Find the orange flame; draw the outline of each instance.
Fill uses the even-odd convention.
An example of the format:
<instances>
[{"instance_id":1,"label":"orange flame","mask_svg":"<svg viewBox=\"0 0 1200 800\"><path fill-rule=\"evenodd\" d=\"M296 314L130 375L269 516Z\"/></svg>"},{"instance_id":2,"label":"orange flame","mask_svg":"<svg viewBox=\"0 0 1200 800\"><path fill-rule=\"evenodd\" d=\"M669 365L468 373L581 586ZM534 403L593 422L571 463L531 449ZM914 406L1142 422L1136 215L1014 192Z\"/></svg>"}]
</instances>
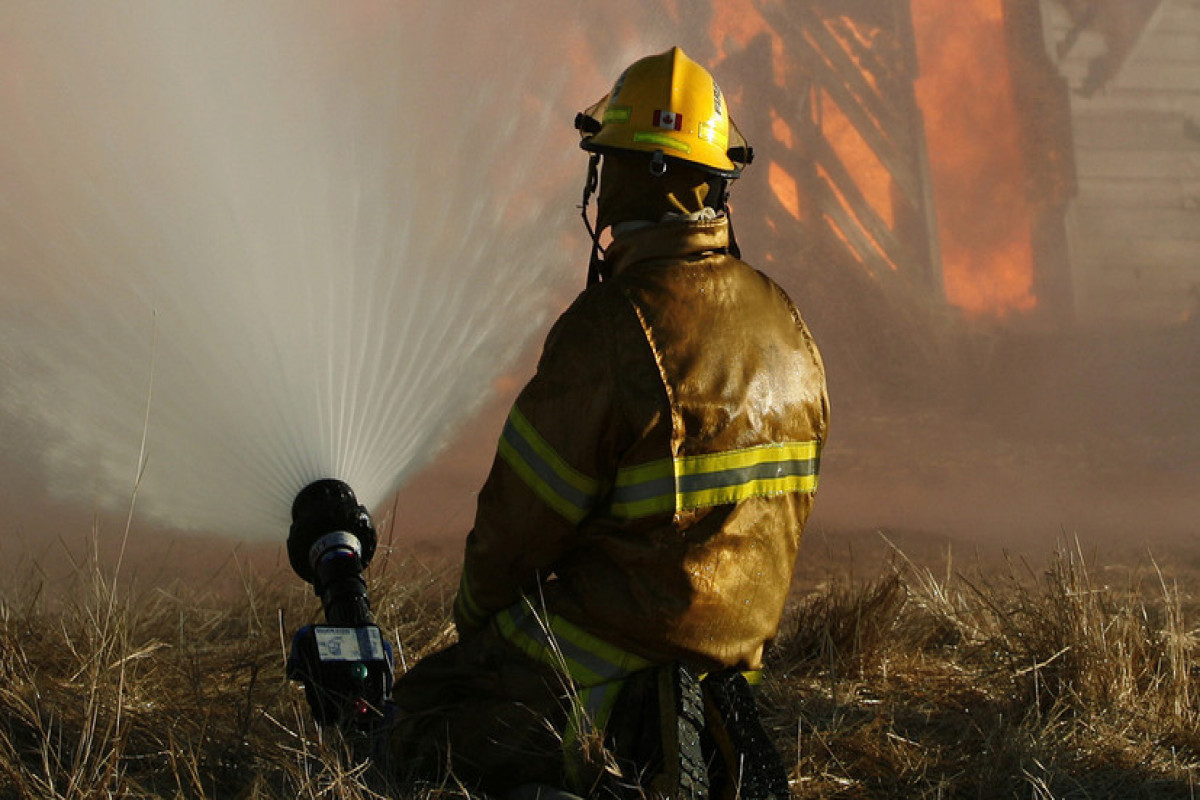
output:
<instances>
[{"instance_id":1,"label":"orange flame","mask_svg":"<svg viewBox=\"0 0 1200 800\"><path fill-rule=\"evenodd\" d=\"M772 133L775 139L787 149L792 149L795 141L795 136L791 126L773 107L771 110L772 126Z\"/></svg>"},{"instance_id":2,"label":"orange flame","mask_svg":"<svg viewBox=\"0 0 1200 800\"><path fill-rule=\"evenodd\" d=\"M790 173L776 161L771 161L768 166L768 183L773 193L787 212L797 220L801 220L801 215L798 184L794 176Z\"/></svg>"},{"instance_id":3,"label":"orange flame","mask_svg":"<svg viewBox=\"0 0 1200 800\"><path fill-rule=\"evenodd\" d=\"M1026 191L1026 178L1015 102L1005 42L1002 0L913 0L912 6L922 78L916 84L917 99L925 117L947 300L970 314L1003 317L1037 307L1033 290L1032 214Z\"/></svg>"},{"instance_id":4,"label":"orange flame","mask_svg":"<svg viewBox=\"0 0 1200 800\"><path fill-rule=\"evenodd\" d=\"M839 158L849 171L856 185L872 208L891 228L895 228L892 177L875 152L862 137L850 120L827 92L822 89L822 131Z\"/></svg>"}]
</instances>

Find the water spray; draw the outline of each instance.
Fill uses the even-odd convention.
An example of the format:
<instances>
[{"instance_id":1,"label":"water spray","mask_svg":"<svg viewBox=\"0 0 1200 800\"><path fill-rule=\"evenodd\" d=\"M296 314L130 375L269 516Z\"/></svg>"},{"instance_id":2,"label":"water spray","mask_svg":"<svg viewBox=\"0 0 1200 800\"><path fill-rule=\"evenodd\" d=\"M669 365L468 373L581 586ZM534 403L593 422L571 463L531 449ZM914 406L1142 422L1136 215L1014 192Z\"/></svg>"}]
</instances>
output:
<instances>
[{"instance_id":1,"label":"water spray","mask_svg":"<svg viewBox=\"0 0 1200 800\"><path fill-rule=\"evenodd\" d=\"M373 558L378 538L368 512L346 483L331 478L312 482L297 494L292 506L292 523L287 542L289 561L299 577L312 585L322 604L326 625L305 626L295 635L288 663L288 678L302 682L315 719L321 725L335 724L365 733L382 720L394 673L392 653L373 620L363 572Z\"/></svg>"},{"instance_id":2,"label":"water spray","mask_svg":"<svg viewBox=\"0 0 1200 800\"><path fill-rule=\"evenodd\" d=\"M335 475L372 509L423 467L488 398L495 381L554 310L548 299L568 280L555 230L569 230L577 162L559 118L577 103L566 75L543 89L549 65L571 63L570 43L558 31L497 38L493 30L512 10L459 2L418 14L407 4L293 2L74 4L60 0L9 0L0 3L0 434L7 487L14 471L63 507L125 513L131 478L138 474L137 523L258 540L279 535L297 489ZM451 40L471 52L427 79ZM513 114L536 87L542 112ZM9 489L0 498L18 509L29 504ZM526 195L529 174L539 175L538 199ZM154 394L145 425L152 349ZM138 449L146 430L144 471Z\"/></svg>"}]
</instances>

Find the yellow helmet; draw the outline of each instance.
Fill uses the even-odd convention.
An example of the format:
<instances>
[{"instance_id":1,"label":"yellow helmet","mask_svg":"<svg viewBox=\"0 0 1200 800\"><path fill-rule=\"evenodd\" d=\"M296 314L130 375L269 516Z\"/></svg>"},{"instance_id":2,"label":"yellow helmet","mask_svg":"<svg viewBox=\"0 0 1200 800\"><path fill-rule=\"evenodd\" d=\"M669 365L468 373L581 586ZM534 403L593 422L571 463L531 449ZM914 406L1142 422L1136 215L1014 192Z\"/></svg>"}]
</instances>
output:
<instances>
[{"instance_id":1,"label":"yellow helmet","mask_svg":"<svg viewBox=\"0 0 1200 800\"><path fill-rule=\"evenodd\" d=\"M625 70L608 95L576 117L576 127L583 137L580 147L591 152L620 150L662 154L656 158L686 162L718 176L735 178L752 158L752 152L729 116L724 96L710 73L676 46L665 52L638 60Z\"/></svg>"}]
</instances>

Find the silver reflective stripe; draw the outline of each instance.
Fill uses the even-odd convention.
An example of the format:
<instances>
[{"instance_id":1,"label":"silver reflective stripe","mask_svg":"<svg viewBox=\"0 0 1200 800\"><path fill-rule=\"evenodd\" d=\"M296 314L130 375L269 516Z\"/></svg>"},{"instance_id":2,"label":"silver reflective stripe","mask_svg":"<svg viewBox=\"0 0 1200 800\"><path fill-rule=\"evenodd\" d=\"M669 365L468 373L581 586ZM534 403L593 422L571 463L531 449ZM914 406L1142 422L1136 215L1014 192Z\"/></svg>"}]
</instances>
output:
<instances>
[{"instance_id":1,"label":"silver reflective stripe","mask_svg":"<svg viewBox=\"0 0 1200 800\"><path fill-rule=\"evenodd\" d=\"M613 495L613 504L625 506L632 505L658 498L674 498L675 490L675 477L673 473L671 475L650 480L640 483L624 486L619 485L615 487Z\"/></svg>"},{"instance_id":2,"label":"silver reflective stripe","mask_svg":"<svg viewBox=\"0 0 1200 800\"><path fill-rule=\"evenodd\" d=\"M621 678L649 665L648 661L609 644L555 615L543 616L536 613L527 602L521 602L501 612L498 621L503 635L529 655L568 675L579 686L591 686Z\"/></svg>"},{"instance_id":3,"label":"silver reflective stripe","mask_svg":"<svg viewBox=\"0 0 1200 800\"><path fill-rule=\"evenodd\" d=\"M504 427L497 453L545 503L573 523L579 522L595 504L599 493L599 482L579 472L561 457L514 406Z\"/></svg>"},{"instance_id":4,"label":"silver reflective stripe","mask_svg":"<svg viewBox=\"0 0 1200 800\"><path fill-rule=\"evenodd\" d=\"M749 466L724 470L712 473L685 474L679 476L679 490L681 494L692 494L720 488L741 486L768 480L775 480L789 477L812 476L818 473L818 460L814 459L795 459L759 463Z\"/></svg>"},{"instance_id":5,"label":"silver reflective stripe","mask_svg":"<svg viewBox=\"0 0 1200 800\"><path fill-rule=\"evenodd\" d=\"M612 514L618 518L633 519L658 514L738 502L749 498L799 492L806 493L816 491L821 445L818 441L774 443L719 453L680 457L624 468L618 472L612 499Z\"/></svg>"}]
</instances>

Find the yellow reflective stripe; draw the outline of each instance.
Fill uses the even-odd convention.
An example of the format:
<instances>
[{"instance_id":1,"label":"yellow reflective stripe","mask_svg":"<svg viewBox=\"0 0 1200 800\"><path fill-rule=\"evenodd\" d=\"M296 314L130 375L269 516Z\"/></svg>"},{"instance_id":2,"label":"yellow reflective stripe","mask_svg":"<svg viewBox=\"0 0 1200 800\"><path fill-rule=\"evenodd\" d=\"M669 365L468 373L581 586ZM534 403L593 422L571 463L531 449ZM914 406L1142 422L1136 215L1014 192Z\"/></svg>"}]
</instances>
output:
<instances>
[{"instance_id":1,"label":"yellow reflective stripe","mask_svg":"<svg viewBox=\"0 0 1200 800\"><path fill-rule=\"evenodd\" d=\"M519 627L511 612L510 608L499 613L493 618L502 637L532 659L539 661L555 668L559 668L559 664L548 658L548 648L547 644L532 637Z\"/></svg>"},{"instance_id":2,"label":"yellow reflective stripe","mask_svg":"<svg viewBox=\"0 0 1200 800\"><path fill-rule=\"evenodd\" d=\"M601 730L606 727L625 683L624 679L584 690L588 693L582 699L586 701L585 708L594 727Z\"/></svg>"},{"instance_id":3,"label":"yellow reflective stripe","mask_svg":"<svg viewBox=\"0 0 1200 800\"><path fill-rule=\"evenodd\" d=\"M685 457L675 460L680 466L676 474L699 474L703 472L716 472L750 467L766 462L796 461L811 460L819 454L820 447L818 441L796 442L773 443L720 453Z\"/></svg>"},{"instance_id":4,"label":"yellow reflective stripe","mask_svg":"<svg viewBox=\"0 0 1200 800\"><path fill-rule=\"evenodd\" d=\"M699 125L698 136L714 145L723 149L727 148L729 137L717 124L711 121L707 121Z\"/></svg>"},{"instance_id":5,"label":"yellow reflective stripe","mask_svg":"<svg viewBox=\"0 0 1200 800\"><path fill-rule=\"evenodd\" d=\"M553 616L551 620L550 629L558 639L560 647L567 653L572 654L576 660L580 660L582 654L586 654L593 667L602 664L599 668L600 677L605 680L611 680L615 677L628 674L651 666L651 662L617 647L593 635L558 616Z\"/></svg>"},{"instance_id":6,"label":"yellow reflective stripe","mask_svg":"<svg viewBox=\"0 0 1200 800\"><path fill-rule=\"evenodd\" d=\"M562 458L514 405L511 411L500 440L498 451L499 456L510 465L526 485L551 508L572 523L578 523L593 507L599 494L600 483L578 471Z\"/></svg>"},{"instance_id":7,"label":"yellow reflective stripe","mask_svg":"<svg viewBox=\"0 0 1200 800\"><path fill-rule=\"evenodd\" d=\"M562 739L562 751L566 757L568 774L572 783L576 783L579 775L572 767L573 765L577 770L579 766L572 757L576 752L577 742L579 738L579 731L583 726L580 718L583 713L579 700L573 698L565 729Z\"/></svg>"},{"instance_id":8,"label":"yellow reflective stripe","mask_svg":"<svg viewBox=\"0 0 1200 800\"><path fill-rule=\"evenodd\" d=\"M575 658L569 655L558 640L547 635L547 620L534 614L518 614L511 608L497 614L496 619L502 636L532 659L536 660L569 677L578 685L585 686L601 683L608 679L604 673L602 663L597 669L584 664L585 659Z\"/></svg>"},{"instance_id":9,"label":"yellow reflective stripe","mask_svg":"<svg viewBox=\"0 0 1200 800\"><path fill-rule=\"evenodd\" d=\"M661 513L673 513L676 507L675 476L674 462L669 458L658 461L618 470L611 505L612 514L619 518L634 519Z\"/></svg>"},{"instance_id":10,"label":"yellow reflective stripe","mask_svg":"<svg viewBox=\"0 0 1200 800\"><path fill-rule=\"evenodd\" d=\"M625 678L577 690L572 696L571 713L563 740L564 750L569 750L574 744L580 733L589 733L603 730L607 725L617 701L625 684Z\"/></svg>"},{"instance_id":11,"label":"yellow reflective stripe","mask_svg":"<svg viewBox=\"0 0 1200 800\"><path fill-rule=\"evenodd\" d=\"M580 689L574 693L571 699L571 707L562 741L566 773L571 785L584 785L584 763L586 759L580 740L583 735L594 735L606 728L617 701L625 687L625 678L596 686Z\"/></svg>"},{"instance_id":12,"label":"yellow reflective stripe","mask_svg":"<svg viewBox=\"0 0 1200 800\"><path fill-rule=\"evenodd\" d=\"M663 459L658 461L636 466L622 468L617 472L616 487L627 487L637 484L645 484L658 481L669 480L673 482L675 474L673 459Z\"/></svg>"},{"instance_id":13,"label":"yellow reflective stripe","mask_svg":"<svg viewBox=\"0 0 1200 800\"><path fill-rule=\"evenodd\" d=\"M602 121L605 123L625 123L630 120L632 112L632 108L623 106L610 106L604 111Z\"/></svg>"},{"instance_id":14,"label":"yellow reflective stripe","mask_svg":"<svg viewBox=\"0 0 1200 800\"><path fill-rule=\"evenodd\" d=\"M819 441L768 444L732 451L663 460L620 470L615 481L611 510L616 517L630 519L679 510L701 508L741 501L753 497L798 492L813 492L817 489L821 446Z\"/></svg>"},{"instance_id":15,"label":"yellow reflective stripe","mask_svg":"<svg viewBox=\"0 0 1200 800\"><path fill-rule=\"evenodd\" d=\"M678 485L678 502L681 509L700 508L741 501L748 498L794 492L811 492L816 490L820 445L816 442L771 444L724 453L687 457L675 461Z\"/></svg>"},{"instance_id":16,"label":"yellow reflective stripe","mask_svg":"<svg viewBox=\"0 0 1200 800\"><path fill-rule=\"evenodd\" d=\"M460 580L458 595L455 604L462 616L471 624L478 626L487 621L488 615L478 604L473 597L464 567Z\"/></svg>"},{"instance_id":17,"label":"yellow reflective stripe","mask_svg":"<svg viewBox=\"0 0 1200 800\"><path fill-rule=\"evenodd\" d=\"M526 600L497 613L495 620L501 635L528 656L565 674L581 687L593 686L621 678L652 665L649 661L619 648L585 631L559 616L538 614Z\"/></svg>"},{"instance_id":18,"label":"yellow reflective stripe","mask_svg":"<svg viewBox=\"0 0 1200 800\"><path fill-rule=\"evenodd\" d=\"M692 149L690 145L685 142L668 135L654 132L634 132L632 139L634 143L643 143L654 144L686 153L690 153Z\"/></svg>"}]
</instances>

